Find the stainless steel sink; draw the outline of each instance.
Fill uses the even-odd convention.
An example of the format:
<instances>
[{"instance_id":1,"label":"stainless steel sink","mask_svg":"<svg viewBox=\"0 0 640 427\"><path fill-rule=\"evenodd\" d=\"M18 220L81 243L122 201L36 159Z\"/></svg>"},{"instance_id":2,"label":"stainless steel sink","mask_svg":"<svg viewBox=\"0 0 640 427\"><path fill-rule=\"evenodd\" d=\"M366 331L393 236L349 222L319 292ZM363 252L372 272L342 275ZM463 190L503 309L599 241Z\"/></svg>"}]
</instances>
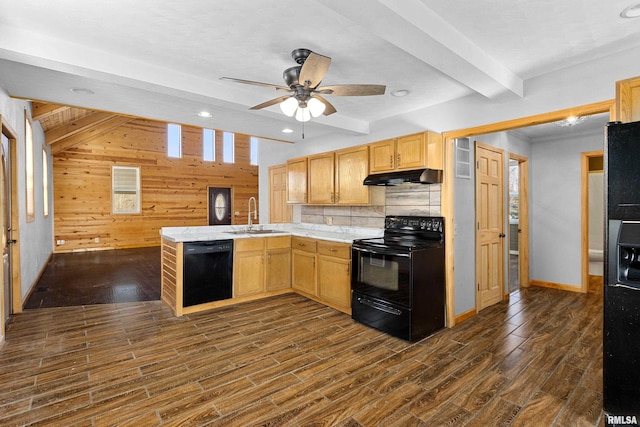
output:
<instances>
[{"instance_id":1,"label":"stainless steel sink","mask_svg":"<svg viewBox=\"0 0 640 427\"><path fill-rule=\"evenodd\" d=\"M277 230L263 229L258 229L254 230L237 230L224 232L224 233L229 234L269 234L286 233L286 231Z\"/></svg>"}]
</instances>

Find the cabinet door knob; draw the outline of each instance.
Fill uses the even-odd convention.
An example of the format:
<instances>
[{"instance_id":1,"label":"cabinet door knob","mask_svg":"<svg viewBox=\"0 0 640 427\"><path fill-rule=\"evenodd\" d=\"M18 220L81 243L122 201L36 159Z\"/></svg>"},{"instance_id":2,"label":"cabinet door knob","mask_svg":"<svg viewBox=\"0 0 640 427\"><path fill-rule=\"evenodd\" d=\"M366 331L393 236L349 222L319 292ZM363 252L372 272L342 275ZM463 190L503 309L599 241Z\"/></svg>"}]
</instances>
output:
<instances>
[{"instance_id":1,"label":"cabinet door knob","mask_svg":"<svg viewBox=\"0 0 640 427\"><path fill-rule=\"evenodd\" d=\"M390 167L393 167L393 155L390 155Z\"/></svg>"}]
</instances>

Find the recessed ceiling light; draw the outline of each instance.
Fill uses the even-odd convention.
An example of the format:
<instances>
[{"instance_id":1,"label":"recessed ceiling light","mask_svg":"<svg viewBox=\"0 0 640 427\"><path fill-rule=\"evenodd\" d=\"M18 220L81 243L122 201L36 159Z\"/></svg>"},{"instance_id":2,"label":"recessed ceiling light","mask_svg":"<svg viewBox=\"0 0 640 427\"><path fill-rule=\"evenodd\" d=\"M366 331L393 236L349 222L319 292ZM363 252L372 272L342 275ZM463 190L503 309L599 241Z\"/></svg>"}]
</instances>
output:
<instances>
[{"instance_id":1,"label":"recessed ceiling light","mask_svg":"<svg viewBox=\"0 0 640 427\"><path fill-rule=\"evenodd\" d=\"M391 92L391 95L395 97L403 97L409 94L409 90L403 89L398 89Z\"/></svg>"},{"instance_id":2,"label":"recessed ceiling light","mask_svg":"<svg viewBox=\"0 0 640 427\"><path fill-rule=\"evenodd\" d=\"M566 119L561 121L555 122L557 126L565 127L568 126L572 126L576 125L585 121L587 117L585 116L581 117L571 116Z\"/></svg>"},{"instance_id":3,"label":"recessed ceiling light","mask_svg":"<svg viewBox=\"0 0 640 427\"><path fill-rule=\"evenodd\" d=\"M95 93L91 90L86 88L71 88L70 91L77 94L87 95L91 95Z\"/></svg>"},{"instance_id":4,"label":"recessed ceiling light","mask_svg":"<svg viewBox=\"0 0 640 427\"><path fill-rule=\"evenodd\" d=\"M633 18L640 17L640 3L632 5L631 5L625 8L619 15L623 18Z\"/></svg>"},{"instance_id":5,"label":"recessed ceiling light","mask_svg":"<svg viewBox=\"0 0 640 427\"><path fill-rule=\"evenodd\" d=\"M198 114L199 117L208 118L214 117L213 116L210 112L206 111L200 111Z\"/></svg>"},{"instance_id":6,"label":"recessed ceiling light","mask_svg":"<svg viewBox=\"0 0 640 427\"><path fill-rule=\"evenodd\" d=\"M292 133L293 131L293 130L289 128L286 128L282 130L282 133Z\"/></svg>"}]
</instances>

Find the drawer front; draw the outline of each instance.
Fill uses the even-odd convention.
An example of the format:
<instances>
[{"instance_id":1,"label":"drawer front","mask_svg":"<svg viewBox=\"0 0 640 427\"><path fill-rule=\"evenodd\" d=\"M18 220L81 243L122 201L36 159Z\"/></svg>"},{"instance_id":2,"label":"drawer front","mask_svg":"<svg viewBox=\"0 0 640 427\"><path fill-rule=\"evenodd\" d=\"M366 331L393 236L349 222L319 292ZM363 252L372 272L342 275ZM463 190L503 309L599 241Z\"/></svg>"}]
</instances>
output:
<instances>
[{"instance_id":1,"label":"drawer front","mask_svg":"<svg viewBox=\"0 0 640 427\"><path fill-rule=\"evenodd\" d=\"M350 259L351 253L351 245L343 243L323 241L317 241L318 251L319 254L324 255L347 259Z\"/></svg>"},{"instance_id":2,"label":"drawer front","mask_svg":"<svg viewBox=\"0 0 640 427\"><path fill-rule=\"evenodd\" d=\"M267 249L282 249L291 247L291 236L280 236L276 237L267 237Z\"/></svg>"},{"instance_id":3,"label":"drawer front","mask_svg":"<svg viewBox=\"0 0 640 427\"><path fill-rule=\"evenodd\" d=\"M236 239L235 238L234 245L235 252L249 251L262 250L265 248L265 238L257 238L252 237L248 238L244 238Z\"/></svg>"},{"instance_id":4,"label":"drawer front","mask_svg":"<svg viewBox=\"0 0 640 427\"><path fill-rule=\"evenodd\" d=\"M316 252L316 241L313 239L293 236L291 242L291 246L292 250L299 250L314 253Z\"/></svg>"}]
</instances>

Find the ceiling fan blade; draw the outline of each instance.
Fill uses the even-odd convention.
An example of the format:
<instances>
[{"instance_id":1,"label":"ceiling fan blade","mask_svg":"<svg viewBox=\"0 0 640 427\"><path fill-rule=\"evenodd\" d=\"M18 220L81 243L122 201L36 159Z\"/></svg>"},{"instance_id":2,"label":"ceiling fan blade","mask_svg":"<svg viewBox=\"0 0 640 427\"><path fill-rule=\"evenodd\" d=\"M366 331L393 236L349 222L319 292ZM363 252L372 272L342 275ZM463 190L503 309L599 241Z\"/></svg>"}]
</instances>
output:
<instances>
[{"instance_id":1,"label":"ceiling fan blade","mask_svg":"<svg viewBox=\"0 0 640 427\"><path fill-rule=\"evenodd\" d=\"M283 86L265 83L259 82L240 79L227 77L220 77L220 80L228 81L245 84L265 87L272 88L282 91L287 91L288 93L291 89Z\"/></svg>"},{"instance_id":2,"label":"ceiling fan blade","mask_svg":"<svg viewBox=\"0 0 640 427\"><path fill-rule=\"evenodd\" d=\"M331 58L326 56L311 52L304 62L300 71L299 79L299 83L304 86L307 81L309 81L308 88L314 88L319 85L328 70L331 63Z\"/></svg>"},{"instance_id":3,"label":"ceiling fan blade","mask_svg":"<svg viewBox=\"0 0 640 427\"><path fill-rule=\"evenodd\" d=\"M290 98L292 96L288 95L287 95L270 100L255 106L251 107L250 110L256 110L265 108L274 105L278 104Z\"/></svg>"},{"instance_id":4,"label":"ceiling fan blade","mask_svg":"<svg viewBox=\"0 0 640 427\"><path fill-rule=\"evenodd\" d=\"M324 94L328 94L336 96L360 96L383 95L386 89L385 85L355 84L346 84L344 85L336 85L324 86L316 88L315 91Z\"/></svg>"},{"instance_id":5,"label":"ceiling fan blade","mask_svg":"<svg viewBox=\"0 0 640 427\"><path fill-rule=\"evenodd\" d=\"M336 112L337 111L333 105L324 98L318 95L313 95L312 98L314 98L318 100L324 104L325 105L325 109L323 113L323 115L327 116Z\"/></svg>"}]
</instances>

